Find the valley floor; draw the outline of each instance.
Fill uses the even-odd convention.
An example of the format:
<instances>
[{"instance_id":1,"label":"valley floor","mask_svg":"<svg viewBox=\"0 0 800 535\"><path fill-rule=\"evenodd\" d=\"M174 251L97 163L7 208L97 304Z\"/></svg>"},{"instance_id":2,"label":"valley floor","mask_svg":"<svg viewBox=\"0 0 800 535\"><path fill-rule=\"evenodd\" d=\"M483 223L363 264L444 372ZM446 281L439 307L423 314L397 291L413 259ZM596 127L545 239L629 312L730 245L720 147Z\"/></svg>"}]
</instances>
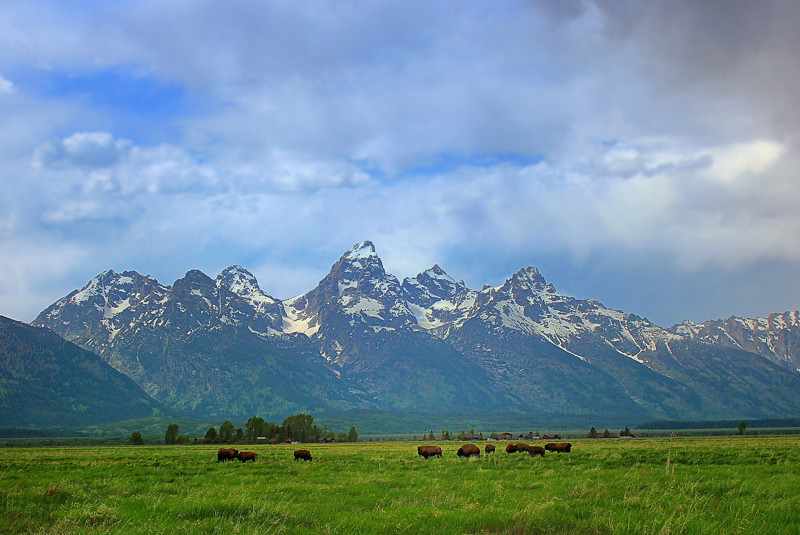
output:
<instances>
[{"instance_id":1,"label":"valley floor","mask_svg":"<svg viewBox=\"0 0 800 535\"><path fill-rule=\"evenodd\" d=\"M733 437L614 440L574 440L571 454L548 453L544 458L504 453L505 442L496 442L498 453L469 460L455 456L460 442L434 442L443 448L443 457L425 460L416 454L417 443L373 443L285 446L238 446L258 453L256 463L218 463L216 446L108 446L48 448L11 448L0 450L0 533L132 533L136 534L259 533L494 533L503 534L536 533L797 533L800 514L800 437ZM313 462L294 461L292 452L299 447L312 451Z\"/></svg>"}]
</instances>

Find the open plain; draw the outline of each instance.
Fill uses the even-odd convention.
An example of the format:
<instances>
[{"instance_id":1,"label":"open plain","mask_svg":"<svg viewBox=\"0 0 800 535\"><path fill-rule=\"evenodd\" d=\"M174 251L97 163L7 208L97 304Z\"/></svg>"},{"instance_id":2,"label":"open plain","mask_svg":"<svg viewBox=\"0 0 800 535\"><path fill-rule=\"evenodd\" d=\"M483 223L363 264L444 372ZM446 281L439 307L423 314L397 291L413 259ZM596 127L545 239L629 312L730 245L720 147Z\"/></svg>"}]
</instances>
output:
<instances>
[{"instance_id":1,"label":"open plain","mask_svg":"<svg viewBox=\"0 0 800 535\"><path fill-rule=\"evenodd\" d=\"M217 446L123 446L7 448L0 451L0 533L252 534L257 533L517 533L661 533L798 533L800 514L800 438L794 435L774 437L754 436L609 440L572 440L572 453L547 453L544 458L504 453L505 442L497 442L497 453L485 455L473 460L456 457L460 442L430 442L443 448L443 457L426 460L417 455L417 442L236 446L259 454L255 463L217 462ZM294 461L293 450L300 448L311 450L313 462Z\"/></svg>"}]
</instances>

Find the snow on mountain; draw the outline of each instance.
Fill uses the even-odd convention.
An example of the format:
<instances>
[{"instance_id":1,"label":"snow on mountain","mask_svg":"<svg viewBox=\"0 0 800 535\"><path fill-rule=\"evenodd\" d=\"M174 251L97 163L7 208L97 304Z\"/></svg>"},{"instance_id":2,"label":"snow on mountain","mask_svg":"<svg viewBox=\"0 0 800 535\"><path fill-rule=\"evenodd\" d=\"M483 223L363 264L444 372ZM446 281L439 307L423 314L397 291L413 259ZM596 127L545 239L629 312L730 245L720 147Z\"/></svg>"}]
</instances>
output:
<instances>
[{"instance_id":1,"label":"snow on mountain","mask_svg":"<svg viewBox=\"0 0 800 535\"><path fill-rule=\"evenodd\" d=\"M441 269L438 264L414 277L404 279L402 286L403 293L409 308L412 312L419 327L428 330L435 330L452 323L457 319L464 316L474 304L477 292L466 287L463 281L456 281Z\"/></svg>"},{"instance_id":2,"label":"snow on mountain","mask_svg":"<svg viewBox=\"0 0 800 535\"><path fill-rule=\"evenodd\" d=\"M800 312L796 311L791 312L769 314L766 318L740 318L732 316L724 320L712 320L700 323L687 320L670 328L671 332L703 343L714 344L740 349L758 354L794 371L800 372Z\"/></svg>"},{"instance_id":3,"label":"snow on mountain","mask_svg":"<svg viewBox=\"0 0 800 535\"><path fill-rule=\"evenodd\" d=\"M231 322L235 325L247 324L251 331L259 335L268 336L281 333L283 329L284 306L281 302L262 291L254 275L241 266L233 265L222 271L215 279L215 284L219 292L219 300L222 310L222 321ZM232 299L228 292L238 299Z\"/></svg>"},{"instance_id":4,"label":"snow on mountain","mask_svg":"<svg viewBox=\"0 0 800 535\"><path fill-rule=\"evenodd\" d=\"M548 283L535 267L528 267L520 270L499 287L485 287L479 292L460 287L448 277L443 280L440 273L436 281L445 281L445 285L433 284L425 277L419 276L404 283L410 298L417 298L429 308L419 308L417 314L421 327L433 328L447 337L459 329L468 320L476 319L484 324L489 331L501 334L504 329L543 339L583 360L590 360L592 355L582 355L575 348L577 341L587 337L599 339L620 354L644 364L641 353L669 347L669 342L682 338L636 316L607 308L595 301L578 299L558 293L552 284ZM431 287L445 290L440 292L430 291ZM437 296L443 298L430 304ZM436 314L447 310L447 314Z\"/></svg>"},{"instance_id":5,"label":"snow on mountain","mask_svg":"<svg viewBox=\"0 0 800 535\"><path fill-rule=\"evenodd\" d=\"M135 272L105 271L46 309L33 321L100 355L116 369L132 378L149 394L193 406L224 407L226 393L210 384L224 385L233 376L248 381L269 381L272 389L284 384L271 370L286 363L279 378L293 370L314 369L319 382L334 378L326 395L344 404L364 402L394 409L425 406L424 398L460 407L465 399L503 406L508 403L545 410L555 405L571 411L570 403L579 400L578 412L624 407L633 414L672 415L694 410L724 413L726 407L764 407L767 399L776 413L794 407L784 394L796 385L800 356L800 312L777 314L751 320L737 318L700 324L687 321L667 331L640 317L605 307L596 301L561 295L533 266L519 270L499 286L473 290L436 265L402 282L386 271L372 243L366 240L346 251L314 289L284 302L267 295L250 272L236 264L225 269L214 279L194 269L168 287ZM241 374L252 367L268 366L251 377ZM199 391L183 391L181 385L190 384ZM707 378L725 387L709 388ZM783 369L757 355L782 363Z\"/></svg>"},{"instance_id":6,"label":"snow on mountain","mask_svg":"<svg viewBox=\"0 0 800 535\"><path fill-rule=\"evenodd\" d=\"M168 289L149 276L143 276L134 271L125 271L121 275L112 270L106 270L92 279L82 288L73 292L50 306L37 317L33 324L59 323L70 336L86 338L86 344L95 349L112 340L131 320L134 315L134 310L144 302L162 298Z\"/></svg>"}]
</instances>

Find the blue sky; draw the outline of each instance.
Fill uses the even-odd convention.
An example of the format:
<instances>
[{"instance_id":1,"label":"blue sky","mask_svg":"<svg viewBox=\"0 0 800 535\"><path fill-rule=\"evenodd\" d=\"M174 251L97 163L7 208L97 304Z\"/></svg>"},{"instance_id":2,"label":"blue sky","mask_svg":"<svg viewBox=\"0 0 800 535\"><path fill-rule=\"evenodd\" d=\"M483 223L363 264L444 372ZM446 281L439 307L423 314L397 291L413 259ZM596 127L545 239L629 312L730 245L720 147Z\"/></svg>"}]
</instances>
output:
<instances>
[{"instance_id":1,"label":"blue sky","mask_svg":"<svg viewBox=\"0 0 800 535\"><path fill-rule=\"evenodd\" d=\"M6 2L0 14L0 259L0 314L26 320L105 269L135 269L169 284L194 267L212 276L233 263L249 268L266 292L283 299L312 289L344 251L361 240L373 240L387 270L402 279L437 264L472 287L498 284L522 267L534 264L560 291L637 314L666 326L686 318L701 320L737 315L751 317L798 308L800 301L800 201L797 88L800 84L800 6L790 2L625 2L588 1L426 2L177 2Z\"/></svg>"}]
</instances>

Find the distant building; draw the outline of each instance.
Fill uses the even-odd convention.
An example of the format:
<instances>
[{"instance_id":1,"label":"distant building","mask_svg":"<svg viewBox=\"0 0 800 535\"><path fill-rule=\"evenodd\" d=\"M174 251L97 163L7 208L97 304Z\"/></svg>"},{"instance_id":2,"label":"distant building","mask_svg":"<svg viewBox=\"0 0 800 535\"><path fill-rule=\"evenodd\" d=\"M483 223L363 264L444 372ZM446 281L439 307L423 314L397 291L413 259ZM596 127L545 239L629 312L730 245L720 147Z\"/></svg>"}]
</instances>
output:
<instances>
[{"instance_id":1,"label":"distant building","mask_svg":"<svg viewBox=\"0 0 800 535\"><path fill-rule=\"evenodd\" d=\"M510 440L514 439L512 434L507 432L502 432L504 433L499 433L498 438L498 440Z\"/></svg>"}]
</instances>

